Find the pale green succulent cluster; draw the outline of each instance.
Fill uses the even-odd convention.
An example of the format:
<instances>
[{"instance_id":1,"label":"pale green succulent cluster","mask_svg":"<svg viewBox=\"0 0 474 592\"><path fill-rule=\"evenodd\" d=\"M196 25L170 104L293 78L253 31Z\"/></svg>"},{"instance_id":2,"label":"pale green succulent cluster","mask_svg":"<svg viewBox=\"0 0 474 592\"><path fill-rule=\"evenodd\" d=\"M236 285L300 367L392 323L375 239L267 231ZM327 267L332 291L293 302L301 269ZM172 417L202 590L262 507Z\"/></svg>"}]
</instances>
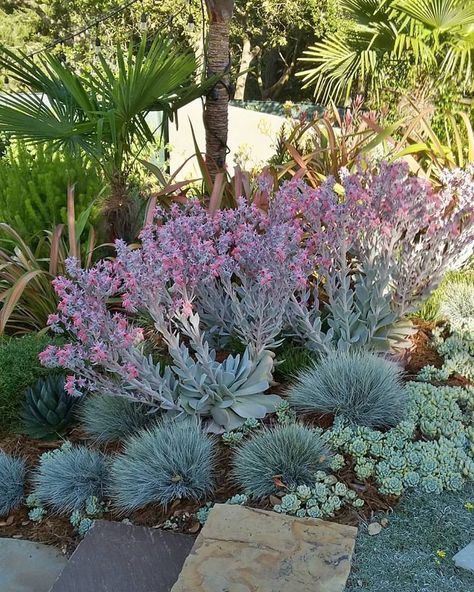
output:
<instances>
[{"instance_id":1,"label":"pale green succulent cluster","mask_svg":"<svg viewBox=\"0 0 474 592\"><path fill-rule=\"evenodd\" d=\"M86 501L85 506L83 511L79 510L74 510L70 517L70 523L77 531L82 538L94 524L94 519L102 515L107 509L105 503L100 500L97 496L90 496Z\"/></svg>"},{"instance_id":2,"label":"pale green succulent cluster","mask_svg":"<svg viewBox=\"0 0 474 592\"><path fill-rule=\"evenodd\" d=\"M444 338L442 330L438 328L433 331L433 336L432 343L437 352L444 358L443 365L440 369L430 366L426 366L419 372L417 378L426 381L446 381L452 375L457 374L470 380L474 381L474 330L463 329L455 332Z\"/></svg>"},{"instance_id":3,"label":"pale green succulent cluster","mask_svg":"<svg viewBox=\"0 0 474 592\"><path fill-rule=\"evenodd\" d=\"M428 493L439 493L444 490L459 490L466 480L474 480L474 389L444 386L438 387L425 383L412 382L407 384L409 400L406 419L391 430L383 432L365 427L350 426L339 418L327 433L328 443L336 450L355 459L355 472L358 479L364 481L374 478L382 494L399 496L406 488L417 487ZM414 441L418 433L422 434L427 440Z\"/></svg>"},{"instance_id":4,"label":"pale green succulent cluster","mask_svg":"<svg viewBox=\"0 0 474 592\"><path fill-rule=\"evenodd\" d=\"M201 507L195 514L196 518L201 525L205 524L208 518L210 512L214 505L214 502L207 502L205 506ZM236 494L224 502L224 503L232 505L245 505L248 501L248 496L244 494Z\"/></svg>"},{"instance_id":5,"label":"pale green succulent cluster","mask_svg":"<svg viewBox=\"0 0 474 592\"><path fill-rule=\"evenodd\" d=\"M303 518L305 517L318 518L333 517L338 510L345 506L352 506L356 508L360 508L364 505L364 501L358 497L356 492L340 481L333 475L329 475L322 471L317 471L315 478L315 482L313 486L302 485L298 486L290 493L283 496L280 503L274 505L273 509L275 512L292 515Z\"/></svg>"},{"instance_id":6,"label":"pale green succulent cluster","mask_svg":"<svg viewBox=\"0 0 474 592\"><path fill-rule=\"evenodd\" d=\"M261 423L258 419L254 418L248 418L240 427L234 430L223 433L221 437L223 443L228 446L232 448L236 446L242 442L246 436L259 427Z\"/></svg>"}]
</instances>

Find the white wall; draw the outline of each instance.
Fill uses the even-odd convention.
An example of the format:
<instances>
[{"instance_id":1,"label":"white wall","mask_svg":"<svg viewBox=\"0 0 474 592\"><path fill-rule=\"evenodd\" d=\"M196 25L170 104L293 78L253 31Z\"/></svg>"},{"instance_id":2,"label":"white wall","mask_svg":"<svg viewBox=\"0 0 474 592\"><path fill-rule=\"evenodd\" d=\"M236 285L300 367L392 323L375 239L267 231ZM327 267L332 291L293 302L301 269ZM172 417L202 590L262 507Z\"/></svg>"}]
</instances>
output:
<instances>
[{"instance_id":1,"label":"white wall","mask_svg":"<svg viewBox=\"0 0 474 592\"><path fill-rule=\"evenodd\" d=\"M270 114L256 112L233 106L229 106L229 129L228 144L230 151L227 157L227 167L232 171L236 161L246 170L263 165L274 154L275 140L284 121L283 117ZM177 122L170 123L170 168L173 173L184 161L195 153L191 129L192 124L201 153L205 151L205 132L202 114L202 103L199 99L180 109ZM179 176L180 179L200 177L198 165L195 158L187 164Z\"/></svg>"}]
</instances>

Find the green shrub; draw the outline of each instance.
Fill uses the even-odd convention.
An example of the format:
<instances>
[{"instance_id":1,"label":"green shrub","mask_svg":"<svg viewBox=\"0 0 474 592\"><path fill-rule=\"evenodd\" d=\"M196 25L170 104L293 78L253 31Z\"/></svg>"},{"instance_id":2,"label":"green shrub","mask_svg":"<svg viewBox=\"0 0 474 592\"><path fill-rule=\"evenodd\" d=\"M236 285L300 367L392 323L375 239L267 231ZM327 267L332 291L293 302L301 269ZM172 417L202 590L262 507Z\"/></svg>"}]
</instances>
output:
<instances>
[{"instance_id":1,"label":"green shrub","mask_svg":"<svg viewBox=\"0 0 474 592\"><path fill-rule=\"evenodd\" d=\"M0 339L0 432L19 428L19 418L24 400L25 390L40 378L51 374L52 370L42 367L38 358L38 354L54 341L48 336L29 335L20 338Z\"/></svg>"},{"instance_id":2,"label":"green shrub","mask_svg":"<svg viewBox=\"0 0 474 592\"><path fill-rule=\"evenodd\" d=\"M314 430L298 424L290 425L264 430L242 445L234 457L234 473L237 483L242 486L246 494L255 498L261 498L277 492L282 487L277 483L281 482L288 487L295 487L299 485L310 485L314 484L317 472L327 467L330 462L330 454L327 448L319 430Z\"/></svg>"},{"instance_id":3,"label":"green shrub","mask_svg":"<svg viewBox=\"0 0 474 592\"><path fill-rule=\"evenodd\" d=\"M369 352L357 351L353 352L335 352L324 358L318 363L300 373L295 383L289 391L289 403L298 411L342 416L353 424L374 427L386 427L395 425L402 419L407 397L402 381L402 369L395 363Z\"/></svg>"},{"instance_id":4,"label":"green shrub","mask_svg":"<svg viewBox=\"0 0 474 592\"><path fill-rule=\"evenodd\" d=\"M11 146L4 157L0 159L0 220L12 226L23 237L28 238L42 230L52 228L57 224L66 222L66 201L68 178L75 182L75 201L76 215L80 214L99 194L104 184L95 168L82 158L65 155L51 146L41 144L34 148L18 143Z\"/></svg>"}]
</instances>

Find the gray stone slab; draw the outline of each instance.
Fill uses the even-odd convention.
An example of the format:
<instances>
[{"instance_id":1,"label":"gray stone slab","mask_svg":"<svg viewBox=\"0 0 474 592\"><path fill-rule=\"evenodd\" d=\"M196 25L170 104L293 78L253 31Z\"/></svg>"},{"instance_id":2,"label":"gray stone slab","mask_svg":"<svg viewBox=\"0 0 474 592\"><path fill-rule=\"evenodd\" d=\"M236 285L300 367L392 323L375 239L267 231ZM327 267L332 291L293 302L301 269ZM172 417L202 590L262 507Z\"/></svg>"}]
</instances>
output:
<instances>
[{"instance_id":1,"label":"gray stone slab","mask_svg":"<svg viewBox=\"0 0 474 592\"><path fill-rule=\"evenodd\" d=\"M471 543L457 553L453 558L455 565L458 567L465 569L474 573L474 540Z\"/></svg>"},{"instance_id":2,"label":"gray stone slab","mask_svg":"<svg viewBox=\"0 0 474 592\"><path fill-rule=\"evenodd\" d=\"M261 510L226 504L214 506L171 592L343 592L350 570L357 529L353 527L315 519L293 517Z\"/></svg>"},{"instance_id":3,"label":"gray stone slab","mask_svg":"<svg viewBox=\"0 0 474 592\"><path fill-rule=\"evenodd\" d=\"M66 558L55 548L45 545L24 540L0 538L0 592L48 592L67 562Z\"/></svg>"},{"instance_id":4,"label":"gray stone slab","mask_svg":"<svg viewBox=\"0 0 474 592\"><path fill-rule=\"evenodd\" d=\"M160 530L133 526L118 522L96 521L76 550L58 580L50 592L169 592L177 579L183 564L193 545L195 539L188 535L176 534Z\"/></svg>"}]
</instances>

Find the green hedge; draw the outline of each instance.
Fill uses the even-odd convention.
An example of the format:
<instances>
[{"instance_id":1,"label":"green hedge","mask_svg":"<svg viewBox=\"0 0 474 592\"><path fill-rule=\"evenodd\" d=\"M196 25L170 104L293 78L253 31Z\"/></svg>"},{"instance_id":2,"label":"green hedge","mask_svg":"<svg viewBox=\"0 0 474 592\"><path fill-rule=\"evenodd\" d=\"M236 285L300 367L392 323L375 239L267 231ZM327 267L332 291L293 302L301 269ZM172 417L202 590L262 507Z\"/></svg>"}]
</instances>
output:
<instances>
[{"instance_id":1,"label":"green hedge","mask_svg":"<svg viewBox=\"0 0 474 592\"><path fill-rule=\"evenodd\" d=\"M12 226L27 240L42 230L50 230L57 224L67 222L67 187L69 178L75 183L75 200L76 218L99 195L105 183L97 169L81 157L74 157L62 153L50 145L46 144L35 147L28 147L21 143L15 143L8 147L5 155L0 160L0 220Z\"/></svg>"},{"instance_id":2,"label":"green hedge","mask_svg":"<svg viewBox=\"0 0 474 592\"><path fill-rule=\"evenodd\" d=\"M49 374L53 371L41 366L37 355L50 344L59 341L46 336L30 335L18 338L0 339L0 432L13 431L19 427L19 413L22 407L25 389L41 377Z\"/></svg>"}]
</instances>

